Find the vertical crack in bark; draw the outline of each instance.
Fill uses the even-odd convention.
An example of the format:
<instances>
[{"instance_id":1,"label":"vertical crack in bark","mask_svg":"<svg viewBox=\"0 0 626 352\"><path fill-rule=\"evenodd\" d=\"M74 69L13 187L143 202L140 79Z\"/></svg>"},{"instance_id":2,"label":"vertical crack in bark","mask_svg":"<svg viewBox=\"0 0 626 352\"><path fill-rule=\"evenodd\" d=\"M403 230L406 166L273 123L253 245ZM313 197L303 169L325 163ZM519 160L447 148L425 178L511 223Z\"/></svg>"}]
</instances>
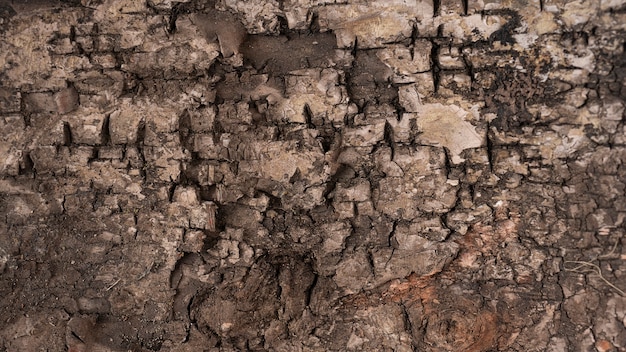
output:
<instances>
[{"instance_id":1,"label":"vertical crack in bark","mask_svg":"<svg viewBox=\"0 0 626 352\"><path fill-rule=\"evenodd\" d=\"M433 17L438 17L440 14L441 0L433 0Z\"/></svg>"}]
</instances>

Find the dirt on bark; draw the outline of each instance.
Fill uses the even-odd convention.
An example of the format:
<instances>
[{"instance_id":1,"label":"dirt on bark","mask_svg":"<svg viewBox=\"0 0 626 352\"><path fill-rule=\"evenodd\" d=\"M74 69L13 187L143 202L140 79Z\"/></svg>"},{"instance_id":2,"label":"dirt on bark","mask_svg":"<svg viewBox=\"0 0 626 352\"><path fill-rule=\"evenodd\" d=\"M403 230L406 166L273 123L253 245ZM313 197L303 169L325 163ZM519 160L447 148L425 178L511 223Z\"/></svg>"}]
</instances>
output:
<instances>
[{"instance_id":1,"label":"dirt on bark","mask_svg":"<svg viewBox=\"0 0 626 352\"><path fill-rule=\"evenodd\" d=\"M626 253L624 249L626 210L626 6L620 1L519 0L513 1L382 1L94 0L0 1L0 351L571 351L620 351L626 349Z\"/></svg>"}]
</instances>

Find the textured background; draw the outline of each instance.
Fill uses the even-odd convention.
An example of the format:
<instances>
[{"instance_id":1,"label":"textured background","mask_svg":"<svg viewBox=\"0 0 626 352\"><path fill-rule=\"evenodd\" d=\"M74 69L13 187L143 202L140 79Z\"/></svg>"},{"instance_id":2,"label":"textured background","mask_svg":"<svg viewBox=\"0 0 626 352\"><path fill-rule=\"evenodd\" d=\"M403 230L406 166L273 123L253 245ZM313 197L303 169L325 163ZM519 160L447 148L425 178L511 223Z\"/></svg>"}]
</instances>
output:
<instances>
[{"instance_id":1,"label":"textured background","mask_svg":"<svg viewBox=\"0 0 626 352\"><path fill-rule=\"evenodd\" d=\"M512 0L508 1L396 0L387 1L261 0L178 1L92 0L43 1L3 0L0 9L0 351L618 351L626 349L626 253L624 247L626 156L624 117L626 90L626 5L624 1Z\"/></svg>"}]
</instances>

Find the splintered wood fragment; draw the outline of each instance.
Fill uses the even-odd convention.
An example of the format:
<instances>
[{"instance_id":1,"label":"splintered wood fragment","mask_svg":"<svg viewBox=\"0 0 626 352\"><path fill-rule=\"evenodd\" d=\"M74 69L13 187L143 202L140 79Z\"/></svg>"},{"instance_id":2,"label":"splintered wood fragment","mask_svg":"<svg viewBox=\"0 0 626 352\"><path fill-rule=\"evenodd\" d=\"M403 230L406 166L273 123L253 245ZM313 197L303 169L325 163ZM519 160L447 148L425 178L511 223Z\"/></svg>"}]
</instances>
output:
<instances>
[{"instance_id":1,"label":"splintered wood fragment","mask_svg":"<svg viewBox=\"0 0 626 352\"><path fill-rule=\"evenodd\" d=\"M118 284L121 280L121 278L118 278L115 282L105 289L105 291L109 291L110 290Z\"/></svg>"},{"instance_id":2,"label":"splintered wood fragment","mask_svg":"<svg viewBox=\"0 0 626 352\"><path fill-rule=\"evenodd\" d=\"M54 96L54 100L58 113L65 114L75 110L79 105L79 95L74 86L70 84L68 87L58 92Z\"/></svg>"},{"instance_id":3,"label":"splintered wood fragment","mask_svg":"<svg viewBox=\"0 0 626 352\"><path fill-rule=\"evenodd\" d=\"M212 232L216 231L216 218L217 206L215 203L211 202L207 202L207 206L206 209L208 214L207 219L206 229Z\"/></svg>"}]
</instances>

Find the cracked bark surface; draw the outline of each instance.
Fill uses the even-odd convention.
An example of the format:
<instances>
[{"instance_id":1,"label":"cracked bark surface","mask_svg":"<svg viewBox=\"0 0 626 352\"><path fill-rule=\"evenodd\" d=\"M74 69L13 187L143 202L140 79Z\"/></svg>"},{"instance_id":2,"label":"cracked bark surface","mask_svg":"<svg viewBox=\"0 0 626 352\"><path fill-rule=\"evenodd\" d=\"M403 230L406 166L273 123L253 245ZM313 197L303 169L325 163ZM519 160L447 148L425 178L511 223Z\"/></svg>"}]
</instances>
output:
<instances>
[{"instance_id":1,"label":"cracked bark surface","mask_svg":"<svg viewBox=\"0 0 626 352\"><path fill-rule=\"evenodd\" d=\"M626 255L624 241L626 210L626 140L624 127L626 86L626 6L619 0L598 2L577 0L453 1L170 0L116 0L4 1L0 6L0 351L562 351L577 350L618 351L626 349Z\"/></svg>"}]
</instances>

